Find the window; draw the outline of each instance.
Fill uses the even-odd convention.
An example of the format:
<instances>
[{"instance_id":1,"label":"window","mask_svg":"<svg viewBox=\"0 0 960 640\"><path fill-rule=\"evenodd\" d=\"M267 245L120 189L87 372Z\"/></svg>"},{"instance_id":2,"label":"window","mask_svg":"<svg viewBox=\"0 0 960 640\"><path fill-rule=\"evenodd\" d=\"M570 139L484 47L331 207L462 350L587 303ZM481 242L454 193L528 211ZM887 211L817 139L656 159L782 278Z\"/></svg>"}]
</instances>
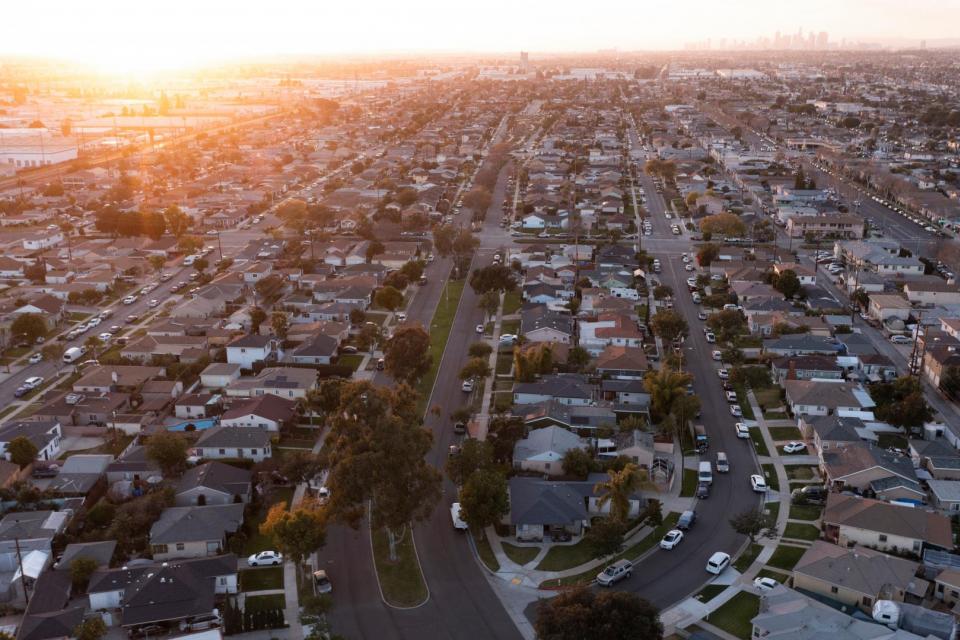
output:
<instances>
[{"instance_id":1,"label":"window","mask_svg":"<svg viewBox=\"0 0 960 640\"><path fill-rule=\"evenodd\" d=\"M886 542L887 540L887 536L884 534L880 534L879 537L879 541L882 542Z\"/></svg>"},{"instance_id":2,"label":"window","mask_svg":"<svg viewBox=\"0 0 960 640\"><path fill-rule=\"evenodd\" d=\"M258 449L251 449L250 452L250 454L256 456L258 453Z\"/></svg>"},{"instance_id":3,"label":"window","mask_svg":"<svg viewBox=\"0 0 960 640\"><path fill-rule=\"evenodd\" d=\"M183 551L185 547L184 543L176 543L176 550L179 551Z\"/></svg>"},{"instance_id":4,"label":"window","mask_svg":"<svg viewBox=\"0 0 960 640\"><path fill-rule=\"evenodd\" d=\"M838 593L838 587L836 586L831 586L831 593L835 593L834 594Z\"/></svg>"},{"instance_id":5,"label":"window","mask_svg":"<svg viewBox=\"0 0 960 640\"><path fill-rule=\"evenodd\" d=\"M168 546L165 544L153 544L152 549L154 554L164 554L168 553Z\"/></svg>"},{"instance_id":6,"label":"window","mask_svg":"<svg viewBox=\"0 0 960 640\"><path fill-rule=\"evenodd\" d=\"M225 449L222 448L218 450L220 455L225 455Z\"/></svg>"},{"instance_id":7,"label":"window","mask_svg":"<svg viewBox=\"0 0 960 640\"><path fill-rule=\"evenodd\" d=\"M864 596L862 600L863 605L866 606L872 606L872 598L867 596Z\"/></svg>"}]
</instances>

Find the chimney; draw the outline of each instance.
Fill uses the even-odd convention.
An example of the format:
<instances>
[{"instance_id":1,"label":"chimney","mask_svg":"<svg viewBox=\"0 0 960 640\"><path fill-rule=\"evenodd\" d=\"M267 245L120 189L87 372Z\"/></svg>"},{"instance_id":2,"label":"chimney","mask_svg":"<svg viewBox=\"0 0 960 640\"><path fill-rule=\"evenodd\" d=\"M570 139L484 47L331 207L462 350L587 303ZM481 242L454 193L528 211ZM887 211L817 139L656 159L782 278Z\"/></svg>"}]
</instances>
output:
<instances>
[{"instance_id":1,"label":"chimney","mask_svg":"<svg viewBox=\"0 0 960 640\"><path fill-rule=\"evenodd\" d=\"M795 365L795 361L790 359L789 363L788 370L786 377L787 380L798 380Z\"/></svg>"}]
</instances>

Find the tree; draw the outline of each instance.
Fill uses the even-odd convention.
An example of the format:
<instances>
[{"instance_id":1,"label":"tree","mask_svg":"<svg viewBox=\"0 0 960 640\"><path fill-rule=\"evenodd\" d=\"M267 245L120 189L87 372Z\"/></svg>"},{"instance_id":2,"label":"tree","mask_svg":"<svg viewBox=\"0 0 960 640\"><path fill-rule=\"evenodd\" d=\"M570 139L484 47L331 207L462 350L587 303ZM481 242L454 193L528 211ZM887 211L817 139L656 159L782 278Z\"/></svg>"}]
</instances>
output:
<instances>
[{"instance_id":1,"label":"tree","mask_svg":"<svg viewBox=\"0 0 960 640\"><path fill-rule=\"evenodd\" d=\"M163 214L159 212L147 212L140 214L141 232L153 240L159 240L163 235L166 230L166 222Z\"/></svg>"},{"instance_id":2,"label":"tree","mask_svg":"<svg viewBox=\"0 0 960 640\"><path fill-rule=\"evenodd\" d=\"M874 412L877 418L898 427L903 427L909 430L919 428L933 417L933 413L923 394L919 380L910 376L903 376L891 382L871 385L869 389L871 397L877 405Z\"/></svg>"},{"instance_id":3,"label":"tree","mask_svg":"<svg viewBox=\"0 0 960 640\"><path fill-rule=\"evenodd\" d=\"M463 196L463 205L478 213L485 213L492 203L492 196L489 190L483 186L475 186Z\"/></svg>"},{"instance_id":4,"label":"tree","mask_svg":"<svg viewBox=\"0 0 960 640\"><path fill-rule=\"evenodd\" d=\"M468 349L468 355L472 358L487 358L492 352L492 347L490 344L483 342L475 342L470 345Z\"/></svg>"},{"instance_id":5,"label":"tree","mask_svg":"<svg viewBox=\"0 0 960 640\"><path fill-rule=\"evenodd\" d=\"M84 341L84 345L91 354L95 359L99 350L103 345L103 341L99 337L95 335L89 335Z\"/></svg>"},{"instance_id":6,"label":"tree","mask_svg":"<svg viewBox=\"0 0 960 640\"><path fill-rule=\"evenodd\" d=\"M680 314L673 310L667 309L660 309L654 316L651 321L651 327L655 334L659 336L664 342L669 343L674 341L689 334L689 327L686 321Z\"/></svg>"},{"instance_id":7,"label":"tree","mask_svg":"<svg viewBox=\"0 0 960 640\"><path fill-rule=\"evenodd\" d=\"M602 518L596 520L587 531L585 539L592 549L595 556L601 558L617 554L623 549L623 538L626 528L626 523L610 518Z\"/></svg>"},{"instance_id":8,"label":"tree","mask_svg":"<svg viewBox=\"0 0 960 640\"><path fill-rule=\"evenodd\" d=\"M148 256L148 261L149 263L156 273L162 272L166 262L165 256L156 254Z\"/></svg>"},{"instance_id":9,"label":"tree","mask_svg":"<svg viewBox=\"0 0 960 640\"><path fill-rule=\"evenodd\" d=\"M454 456L448 456L445 466L446 474L454 484L461 486L475 471L495 468L494 452L491 442L469 438L463 442L459 453Z\"/></svg>"},{"instance_id":10,"label":"tree","mask_svg":"<svg viewBox=\"0 0 960 640\"><path fill-rule=\"evenodd\" d=\"M10 333L16 339L23 339L33 345L38 338L45 337L47 333L47 328L46 323L41 315L34 313L18 313L10 326Z\"/></svg>"},{"instance_id":11,"label":"tree","mask_svg":"<svg viewBox=\"0 0 960 640\"><path fill-rule=\"evenodd\" d=\"M429 517L441 494L441 475L425 459L433 444L432 433L421 426L422 416L416 405L416 393L407 385L401 382L395 389L376 386L367 380L344 384L340 404L331 421L330 434L325 440L322 454L331 464L327 482L332 494L328 505L331 515L356 527L369 507L372 528L385 528L392 562L397 560L396 547L406 533L410 523L424 520Z\"/></svg>"},{"instance_id":12,"label":"tree","mask_svg":"<svg viewBox=\"0 0 960 640\"><path fill-rule=\"evenodd\" d=\"M661 284L655 287L653 291L654 298L658 301L673 297L673 290L670 286Z\"/></svg>"},{"instance_id":13,"label":"tree","mask_svg":"<svg viewBox=\"0 0 960 640\"><path fill-rule=\"evenodd\" d=\"M440 256L445 257L452 253L454 240L457 234L457 229L452 225L438 225L432 231L434 247Z\"/></svg>"},{"instance_id":14,"label":"tree","mask_svg":"<svg viewBox=\"0 0 960 640\"><path fill-rule=\"evenodd\" d=\"M284 455L279 470L282 476L297 483L305 483L310 481L323 471L323 463L318 456L310 451L298 450L292 450Z\"/></svg>"},{"instance_id":15,"label":"tree","mask_svg":"<svg viewBox=\"0 0 960 640\"><path fill-rule=\"evenodd\" d=\"M940 388L949 396L955 398L960 390L960 366L952 365L945 368L940 380Z\"/></svg>"},{"instance_id":16,"label":"tree","mask_svg":"<svg viewBox=\"0 0 960 640\"><path fill-rule=\"evenodd\" d=\"M189 229L191 220L177 205L172 205L163 212L167 230L178 239L182 237Z\"/></svg>"},{"instance_id":17,"label":"tree","mask_svg":"<svg viewBox=\"0 0 960 640\"><path fill-rule=\"evenodd\" d=\"M728 237L741 237L745 235L746 231L745 223L735 214L731 213L719 213L707 217L700 222L700 230L704 233L710 233L714 235L722 235Z\"/></svg>"},{"instance_id":18,"label":"tree","mask_svg":"<svg viewBox=\"0 0 960 640\"><path fill-rule=\"evenodd\" d=\"M651 409L655 419L661 418L671 413L678 399L686 395L686 387L692 380L692 375L679 372L668 367L661 367L660 370L648 372L644 379L644 387L651 396Z\"/></svg>"},{"instance_id":19,"label":"tree","mask_svg":"<svg viewBox=\"0 0 960 640\"><path fill-rule=\"evenodd\" d=\"M178 238L178 249L183 253L188 255L190 254L194 254L203 247L203 242L199 237L191 235L184 235Z\"/></svg>"},{"instance_id":20,"label":"tree","mask_svg":"<svg viewBox=\"0 0 960 640\"><path fill-rule=\"evenodd\" d=\"M593 467L593 459L589 452L584 448L574 447L565 452L561 462L564 474L581 478L585 478L590 472Z\"/></svg>"},{"instance_id":21,"label":"tree","mask_svg":"<svg viewBox=\"0 0 960 640\"><path fill-rule=\"evenodd\" d=\"M275 335L281 340L286 340L289 328L289 319L286 313L279 311L274 311L271 315L271 326Z\"/></svg>"},{"instance_id":22,"label":"tree","mask_svg":"<svg viewBox=\"0 0 960 640\"><path fill-rule=\"evenodd\" d=\"M697 262L702 267L708 267L715 260L719 257L720 246L714 243L708 243L701 245L697 253Z\"/></svg>"},{"instance_id":23,"label":"tree","mask_svg":"<svg viewBox=\"0 0 960 640\"><path fill-rule=\"evenodd\" d=\"M99 566L96 560L90 557L80 556L73 559L69 565L69 569L73 588L77 593L81 593L85 592L90 578Z\"/></svg>"},{"instance_id":24,"label":"tree","mask_svg":"<svg viewBox=\"0 0 960 640\"><path fill-rule=\"evenodd\" d=\"M429 369L432 363L432 357L429 352L430 338L428 333L419 325L404 326L397 330L387 343L384 351L385 355L385 370L397 380L411 384L419 380Z\"/></svg>"},{"instance_id":25,"label":"tree","mask_svg":"<svg viewBox=\"0 0 960 640\"><path fill-rule=\"evenodd\" d=\"M480 379L484 379L490 376L492 372L487 359L479 357L474 357L469 359L466 365L464 365L459 374L460 380L465 380L473 378Z\"/></svg>"},{"instance_id":26,"label":"tree","mask_svg":"<svg viewBox=\"0 0 960 640\"><path fill-rule=\"evenodd\" d=\"M461 506L461 517L474 531L480 531L482 537L485 528L498 523L509 510L509 502L506 479L501 471L491 468L477 470L470 474L459 493L459 498Z\"/></svg>"},{"instance_id":27,"label":"tree","mask_svg":"<svg viewBox=\"0 0 960 640\"><path fill-rule=\"evenodd\" d=\"M366 314L364 310L354 307L356 308L351 309L349 316L350 322L352 325L356 326L360 325L366 321Z\"/></svg>"},{"instance_id":28,"label":"tree","mask_svg":"<svg viewBox=\"0 0 960 640\"><path fill-rule=\"evenodd\" d=\"M493 316L499 308L500 302L500 296L498 291L494 290L490 290L483 293L479 298L478 305L485 313L488 318Z\"/></svg>"},{"instance_id":29,"label":"tree","mask_svg":"<svg viewBox=\"0 0 960 640\"><path fill-rule=\"evenodd\" d=\"M576 346L570 349L568 353L567 362L568 367L570 367L578 371L582 371L590 362L591 358L589 353L584 347Z\"/></svg>"},{"instance_id":30,"label":"tree","mask_svg":"<svg viewBox=\"0 0 960 640\"><path fill-rule=\"evenodd\" d=\"M748 536L751 544L759 537L772 538L777 538L777 528L775 519L765 514L759 509L749 509L733 516L729 521L730 525L737 533Z\"/></svg>"},{"instance_id":31,"label":"tree","mask_svg":"<svg viewBox=\"0 0 960 640\"><path fill-rule=\"evenodd\" d=\"M540 602L534 626L537 640L663 640L663 628L659 618L659 611L647 601L628 591L598 591L583 587L563 591L554 597Z\"/></svg>"},{"instance_id":32,"label":"tree","mask_svg":"<svg viewBox=\"0 0 960 640\"><path fill-rule=\"evenodd\" d=\"M787 269L780 273L774 283L774 288L783 294L785 298L790 299L802 291L802 286L796 272L790 269Z\"/></svg>"},{"instance_id":33,"label":"tree","mask_svg":"<svg viewBox=\"0 0 960 640\"><path fill-rule=\"evenodd\" d=\"M318 504L310 499L288 512L286 501L281 501L271 507L264 521L259 527L259 533L271 537L278 550L293 561L298 572L305 558L325 544L327 525L327 512Z\"/></svg>"},{"instance_id":34,"label":"tree","mask_svg":"<svg viewBox=\"0 0 960 640\"><path fill-rule=\"evenodd\" d=\"M185 466L187 458L187 444L184 438L172 432L162 431L151 436L146 445L146 456L158 465L167 477L178 475Z\"/></svg>"},{"instance_id":35,"label":"tree","mask_svg":"<svg viewBox=\"0 0 960 640\"><path fill-rule=\"evenodd\" d=\"M58 372L63 365L63 358L66 348L64 344L60 342L53 342L44 345L41 350L41 354L44 360L54 363Z\"/></svg>"},{"instance_id":36,"label":"tree","mask_svg":"<svg viewBox=\"0 0 960 640\"><path fill-rule=\"evenodd\" d=\"M747 324L741 312L735 309L725 309L714 313L709 316L706 322L711 331L715 333L718 340L722 342L728 342L747 331Z\"/></svg>"},{"instance_id":37,"label":"tree","mask_svg":"<svg viewBox=\"0 0 960 640\"><path fill-rule=\"evenodd\" d=\"M47 270L45 261L38 260L23 267L23 272L25 277L34 283L45 283Z\"/></svg>"},{"instance_id":38,"label":"tree","mask_svg":"<svg viewBox=\"0 0 960 640\"><path fill-rule=\"evenodd\" d=\"M382 286L376 293L374 299L376 304L390 311L395 311L403 304L404 298L403 294L398 290L391 286Z\"/></svg>"},{"instance_id":39,"label":"tree","mask_svg":"<svg viewBox=\"0 0 960 640\"><path fill-rule=\"evenodd\" d=\"M7 446L7 452L12 462L20 466L20 468L24 468L35 460L38 453L38 448L26 436L17 436L10 441Z\"/></svg>"},{"instance_id":40,"label":"tree","mask_svg":"<svg viewBox=\"0 0 960 640\"><path fill-rule=\"evenodd\" d=\"M196 259L193 264L196 271L201 274L209 267L209 261L205 258L200 257Z\"/></svg>"},{"instance_id":41,"label":"tree","mask_svg":"<svg viewBox=\"0 0 960 640\"><path fill-rule=\"evenodd\" d=\"M517 285L513 271L509 267L501 265L491 265L475 270L470 277L470 284L476 293L481 294L489 292L512 291Z\"/></svg>"},{"instance_id":42,"label":"tree","mask_svg":"<svg viewBox=\"0 0 960 640\"><path fill-rule=\"evenodd\" d=\"M369 242L366 251L365 256L368 263L372 262L373 258L378 255L385 253L385 246L378 240L373 240Z\"/></svg>"},{"instance_id":43,"label":"tree","mask_svg":"<svg viewBox=\"0 0 960 640\"><path fill-rule=\"evenodd\" d=\"M412 260L407 262L400 268L399 272L405 276L409 282L416 282L423 275L425 268L425 264L423 260Z\"/></svg>"},{"instance_id":44,"label":"tree","mask_svg":"<svg viewBox=\"0 0 960 640\"><path fill-rule=\"evenodd\" d=\"M250 310L251 332L257 334L261 325L267 318L266 312L260 306L255 306Z\"/></svg>"},{"instance_id":45,"label":"tree","mask_svg":"<svg viewBox=\"0 0 960 640\"><path fill-rule=\"evenodd\" d=\"M613 519L620 522L626 522L629 517L631 496L638 490L645 478L636 464L629 463L620 471L608 470L608 479L596 483L593 488L593 494L601 494L597 502L597 508L601 510L608 504L610 505L610 514Z\"/></svg>"},{"instance_id":46,"label":"tree","mask_svg":"<svg viewBox=\"0 0 960 640\"><path fill-rule=\"evenodd\" d=\"M105 636L108 630L105 621L98 615L93 617L85 619L73 630L73 637L77 640L99 640Z\"/></svg>"}]
</instances>

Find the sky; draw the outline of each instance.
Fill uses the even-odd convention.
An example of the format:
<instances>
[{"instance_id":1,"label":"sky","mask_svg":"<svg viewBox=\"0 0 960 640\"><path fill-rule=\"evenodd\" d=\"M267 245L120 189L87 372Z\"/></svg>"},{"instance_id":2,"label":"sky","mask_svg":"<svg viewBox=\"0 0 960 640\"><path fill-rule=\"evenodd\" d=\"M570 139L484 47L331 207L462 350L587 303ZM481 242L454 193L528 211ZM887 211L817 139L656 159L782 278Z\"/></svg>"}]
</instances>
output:
<instances>
[{"instance_id":1,"label":"sky","mask_svg":"<svg viewBox=\"0 0 960 640\"><path fill-rule=\"evenodd\" d=\"M746 39L798 31L828 31L831 40L934 39L957 37L956 25L960 24L960 0L644 0L333 0L166 0L156 3L133 0L6 0L0 15L0 55L9 54L63 58L107 70L149 71L276 54L370 54L432 52L577 52L616 48L622 51L680 49L684 43L709 38Z\"/></svg>"}]
</instances>

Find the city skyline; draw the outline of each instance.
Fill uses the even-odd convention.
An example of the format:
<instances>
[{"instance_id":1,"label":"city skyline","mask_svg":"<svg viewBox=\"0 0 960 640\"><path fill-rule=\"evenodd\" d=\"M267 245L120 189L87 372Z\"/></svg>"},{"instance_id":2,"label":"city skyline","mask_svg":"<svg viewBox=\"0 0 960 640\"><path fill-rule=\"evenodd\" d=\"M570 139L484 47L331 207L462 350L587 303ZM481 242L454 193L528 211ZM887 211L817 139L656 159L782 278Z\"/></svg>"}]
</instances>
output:
<instances>
[{"instance_id":1,"label":"city skyline","mask_svg":"<svg viewBox=\"0 0 960 640\"><path fill-rule=\"evenodd\" d=\"M536 53L566 52L676 50L709 40L713 49L721 42L757 42L781 34L828 32L833 43L917 46L925 39L931 47L955 37L950 26L960 21L960 1L918 0L906 16L894 0L853 0L839 4L821 0L810 1L799 14L791 4L738 0L724 5L720 21L690 18L715 14L716 6L700 0L679 4L660 2L639 6L604 0L587 8L567 0L553 4L549 14L535 7L495 1L467 20L462 12L452 13L436 0L415 0L401 6L377 0L359 5L318 6L298 0L278 0L266 14L259 4L211 2L199 4L173 0L162 8L109 1L90 6L50 0L7 7L6 24L43 24L43 37L29 27L11 31L0 45L0 55L40 56L82 63L103 71L141 72L276 55L354 55L470 53L502 53L522 50Z\"/></svg>"}]
</instances>

